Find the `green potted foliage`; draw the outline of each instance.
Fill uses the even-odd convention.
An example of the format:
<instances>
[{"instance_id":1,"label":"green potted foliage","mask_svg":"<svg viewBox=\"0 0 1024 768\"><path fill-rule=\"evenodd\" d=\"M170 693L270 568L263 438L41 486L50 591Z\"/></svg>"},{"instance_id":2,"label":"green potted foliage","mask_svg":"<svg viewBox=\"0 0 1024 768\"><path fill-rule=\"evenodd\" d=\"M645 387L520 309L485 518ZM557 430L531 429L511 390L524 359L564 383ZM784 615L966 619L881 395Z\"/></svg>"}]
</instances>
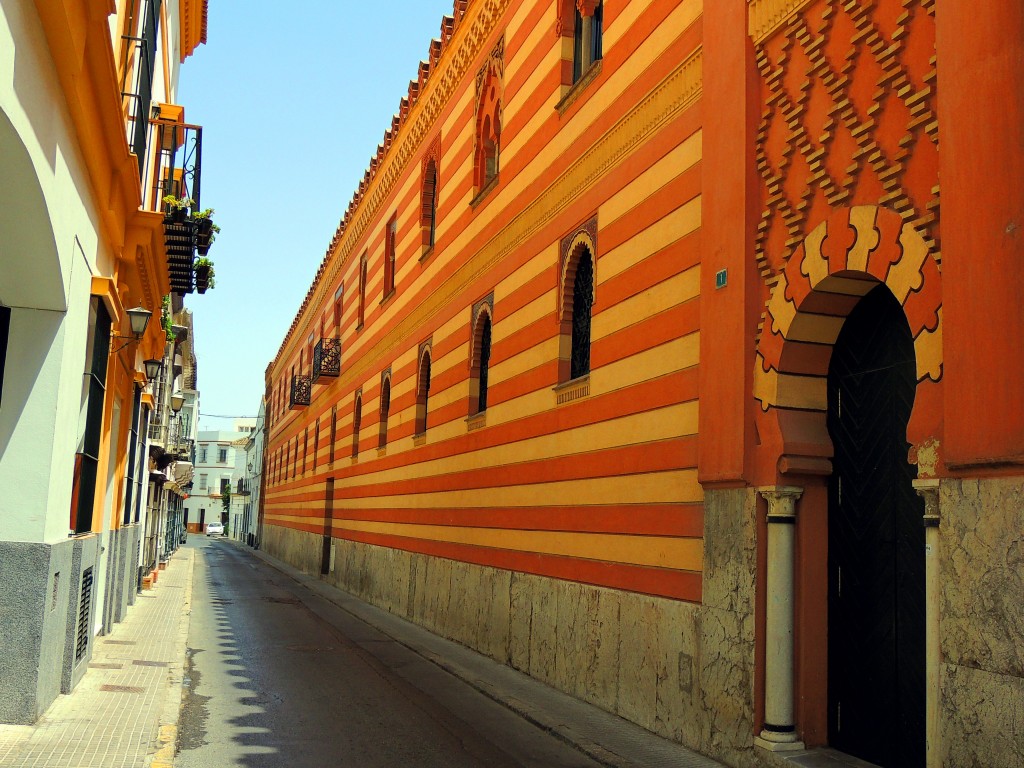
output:
<instances>
[{"instance_id":1,"label":"green potted foliage","mask_svg":"<svg viewBox=\"0 0 1024 768\"><path fill-rule=\"evenodd\" d=\"M215 209L209 208L192 214L197 226L197 248L200 255L205 256L208 252L210 247L215 239L217 233L221 231L219 226L213 222L212 217Z\"/></svg>"},{"instance_id":2,"label":"green potted foliage","mask_svg":"<svg viewBox=\"0 0 1024 768\"><path fill-rule=\"evenodd\" d=\"M205 257L200 257L196 259L194 266L196 286L198 293L203 294L210 288L215 287L215 273L213 261Z\"/></svg>"},{"instance_id":3,"label":"green potted foliage","mask_svg":"<svg viewBox=\"0 0 1024 768\"><path fill-rule=\"evenodd\" d=\"M187 217L188 210L195 202L189 197L178 198L173 195L166 195L161 199L165 206L165 222L170 223L184 223Z\"/></svg>"}]
</instances>

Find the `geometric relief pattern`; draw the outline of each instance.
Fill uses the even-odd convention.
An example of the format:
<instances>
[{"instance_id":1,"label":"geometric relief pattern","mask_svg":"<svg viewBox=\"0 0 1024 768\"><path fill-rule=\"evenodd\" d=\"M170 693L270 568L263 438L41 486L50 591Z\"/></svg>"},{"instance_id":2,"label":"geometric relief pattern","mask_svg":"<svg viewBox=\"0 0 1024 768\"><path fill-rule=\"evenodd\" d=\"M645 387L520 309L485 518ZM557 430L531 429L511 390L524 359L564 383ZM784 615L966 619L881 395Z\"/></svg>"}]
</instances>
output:
<instances>
[{"instance_id":1,"label":"geometric relief pattern","mask_svg":"<svg viewBox=\"0 0 1024 768\"><path fill-rule=\"evenodd\" d=\"M880 283L885 284L904 310L913 337L917 381L939 381L942 376L942 330L941 275L939 266L924 237L895 212L875 205L837 209L798 245L772 288L759 331L755 370L754 393L764 410L774 406L824 411L829 349L838 336L846 316L863 296Z\"/></svg>"},{"instance_id":2,"label":"geometric relief pattern","mask_svg":"<svg viewBox=\"0 0 1024 768\"><path fill-rule=\"evenodd\" d=\"M871 203L892 209L919 231L938 262L939 256L938 123L935 108L935 0L902 0L882 3L851 0L820 0L799 4L756 44L756 60L761 78L763 109L756 142L756 161L761 181L763 206L756 239L759 270L769 282L780 271L809 226L824 219L833 207Z\"/></svg>"}]
</instances>

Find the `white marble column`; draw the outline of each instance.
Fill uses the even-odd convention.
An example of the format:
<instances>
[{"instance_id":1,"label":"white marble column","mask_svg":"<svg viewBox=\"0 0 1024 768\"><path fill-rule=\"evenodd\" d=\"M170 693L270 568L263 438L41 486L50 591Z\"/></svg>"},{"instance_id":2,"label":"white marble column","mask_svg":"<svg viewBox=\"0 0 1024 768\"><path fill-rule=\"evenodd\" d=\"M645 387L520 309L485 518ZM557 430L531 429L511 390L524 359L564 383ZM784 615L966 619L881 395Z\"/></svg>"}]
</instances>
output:
<instances>
[{"instance_id":1,"label":"white marble column","mask_svg":"<svg viewBox=\"0 0 1024 768\"><path fill-rule=\"evenodd\" d=\"M805 748L795 732L793 640L794 634L794 570L796 502L803 492L802 488L790 486L769 486L757 489L768 503L765 695L765 721L763 730L755 742L758 746L771 751L797 750Z\"/></svg>"},{"instance_id":2,"label":"white marble column","mask_svg":"<svg viewBox=\"0 0 1024 768\"><path fill-rule=\"evenodd\" d=\"M939 744L939 697L940 679L939 600L940 596L938 555L939 533L939 479L919 479L913 481L915 491L926 501L923 522L925 529L925 597L926 604L925 625L926 667L926 719L925 724L926 746L926 768L936 768L940 765Z\"/></svg>"}]
</instances>

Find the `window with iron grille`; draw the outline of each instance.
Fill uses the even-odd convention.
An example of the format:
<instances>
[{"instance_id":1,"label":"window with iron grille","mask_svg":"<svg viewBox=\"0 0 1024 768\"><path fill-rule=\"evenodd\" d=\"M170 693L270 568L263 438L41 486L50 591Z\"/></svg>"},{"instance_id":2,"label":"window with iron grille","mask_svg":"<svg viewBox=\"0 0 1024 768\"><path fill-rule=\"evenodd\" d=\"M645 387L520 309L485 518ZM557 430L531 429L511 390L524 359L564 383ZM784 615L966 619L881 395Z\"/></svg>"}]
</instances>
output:
<instances>
[{"instance_id":1,"label":"window with iron grille","mask_svg":"<svg viewBox=\"0 0 1024 768\"><path fill-rule=\"evenodd\" d=\"M489 363L491 347L491 323L490 316L488 313L482 320L483 325L481 333L481 342L479 372L479 381L478 410L483 411L487 409L488 379Z\"/></svg>"},{"instance_id":2,"label":"window with iron grille","mask_svg":"<svg viewBox=\"0 0 1024 768\"><path fill-rule=\"evenodd\" d=\"M362 404L361 391L356 393L354 401L353 423L352 442L352 457L357 458L359 451L359 436L361 429L361 416Z\"/></svg>"},{"instance_id":3,"label":"window with iron grille","mask_svg":"<svg viewBox=\"0 0 1024 768\"><path fill-rule=\"evenodd\" d=\"M111 320L100 297L93 297L90 305L89 338L87 353L88 367L84 375L81 412L84 416L76 458L73 485L73 507L75 511L75 533L82 533L91 530L92 526L105 394L105 385L110 344Z\"/></svg>"},{"instance_id":4,"label":"window with iron grille","mask_svg":"<svg viewBox=\"0 0 1024 768\"><path fill-rule=\"evenodd\" d=\"M226 448L218 448L218 463L227 463L228 452Z\"/></svg>"},{"instance_id":5,"label":"window with iron grille","mask_svg":"<svg viewBox=\"0 0 1024 768\"><path fill-rule=\"evenodd\" d=\"M573 294L571 357L571 366L570 377L575 379L590 372L590 353L591 321L594 293L594 280L593 263L589 248L580 255L574 279Z\"/></svg>"},{"instance_id":6,"label":"window with iron grille","mask_svg":"<svg viewBox=\"0 0 1024 768\"><path fill-rule=\"evenodd\" d=\"M436 237L437 211L437 186L438 176L436 159L432 158L427 161L424 171L422 194L421 224L422 232L422 244L427 251L434 246Z\"/></svg>"},{"instance_id":7,"label":"window with iron grille","mask_svg":"<svg viewBox=\"0 0 1024 768\"><path fill-rule=\"evenodd\" d=\"M397 214L392 216L387 225L385 237L384 280L384 298L390 296L395 290L396 260L397 218Z\"/></svg>"},{"instance_id":8,"label":"window with iron grille","mask_svg":"<svg viewBox=\"0 0 1024 768\"><path fill-rule=\"evenodd\" d=\"M470 380L469 417L485 412L488 402L489 363L491 352L493 293L474 304L471 315Z\"/></svg>"},{"instance_id":9,"label":"window with iron grille","mask_svg":"<svg viewBox=\"0 0 1024 768\"><path fill-rule=\"evenodd\" d=\"M335 444L337 428L337 406L332 407L331 422L330 438L329 459L330 463L333 464L335 457Z\"/></svg>"},{"instance_id":10,"label":"window with iron grille","mask_svg":"<svg viewBox=\"0 0 1024 768\"><path fill-rule=\"evenodd\" d=\"M320 420L318 416L315 426L313 450L313 471L316 471L318 463L318 452L320 436Z\"/></svg>"},{"instance_id":11,"label":"window with iron grille","mask_svg":"<svg viewBox=\"0 0 1024 768\"><path fill-rule=\"evenodd\" d=\"M365 303L367 287L367 257L365 253L360 262L359 273L359 294L357 324L357 329L362 328L364 324L365 314Z\"/></svg>"},{"instance_id":12,"label":"window with iron grille","mask_svg":"<svg viewBox=\"0 0 1024 768\"><path fill-rule=\"evenodd\" d=\"M431 372L431 355L429 346L421 352L417 390L417 406L415 428L415 434L422 434L426 432L428 424L428 406Z\"/></svg>"},{"instance_id":13,"label":"window with iron grille","mask_svg":"<svg viewBox=\"0 0 1024 768\"><path fill-rule=\"evenodd\" d=\"M79 604L78 623L76 641L76 662L80 661L85 655L88 647L90 633L89 628L91 617L92 594L93 584L93 568L89 567L83 572Z\"/></svg>"},{"instance_id":14,"label":"window with iron grille","mask_svg":"<svg viewBox=\"0 0 1024 768\"><path fill-rule=\"evenodd\" d=\"M385 375L382 380L381 391L378 448L384 448L387 444L387 432L390 407L391 384L389 375Z\"/></svg>"},{"instance_id":15,"label":"window with iron grille","mask_svg":"<svg viewBox=\"0 0 1024 768\"><path fill-rule=\"evenodd\" d=\"M161 0L133 0L130 4L129 13L131 17L127 28L130 33L123 38L124 61L122 68L125 78L121 88L122 96L126 103L129 122L128 140L139 166L140 178L146 179L146 153L154 74L157 57L158 27L161 16ZM129 78L134 78L134 82L128 83Z\"/></svg>"}]
</instances>

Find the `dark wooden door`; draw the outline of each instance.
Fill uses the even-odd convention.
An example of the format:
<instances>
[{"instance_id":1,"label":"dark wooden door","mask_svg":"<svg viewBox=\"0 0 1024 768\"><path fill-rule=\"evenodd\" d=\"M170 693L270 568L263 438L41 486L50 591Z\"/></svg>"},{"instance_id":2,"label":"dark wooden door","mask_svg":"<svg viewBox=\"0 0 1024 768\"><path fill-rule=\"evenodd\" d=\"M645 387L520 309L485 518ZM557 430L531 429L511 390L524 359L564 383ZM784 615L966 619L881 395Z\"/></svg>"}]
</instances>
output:
<instances>
[{"instance_id":1,"label":"dark wooden door","mask_svg":"<svg viewBox=\"0 0 1024 768\"><path fill-rule=\"evenodd\" d=\"M912 489L917 467L909 463L906 433L916 387L913 339L901 307L886 287L881 285L862 299L845 323L834 348L828 376L828 425L835 451L829 501L829 602L828 695L830 744L837 749L886 768L923 768L925 756L925 604L923 502Z\"/></svg>"}]
</instances>

